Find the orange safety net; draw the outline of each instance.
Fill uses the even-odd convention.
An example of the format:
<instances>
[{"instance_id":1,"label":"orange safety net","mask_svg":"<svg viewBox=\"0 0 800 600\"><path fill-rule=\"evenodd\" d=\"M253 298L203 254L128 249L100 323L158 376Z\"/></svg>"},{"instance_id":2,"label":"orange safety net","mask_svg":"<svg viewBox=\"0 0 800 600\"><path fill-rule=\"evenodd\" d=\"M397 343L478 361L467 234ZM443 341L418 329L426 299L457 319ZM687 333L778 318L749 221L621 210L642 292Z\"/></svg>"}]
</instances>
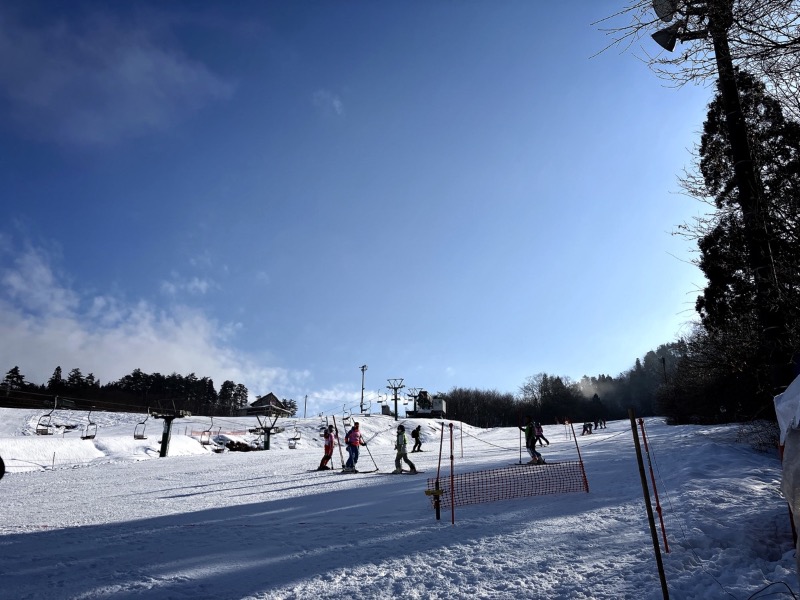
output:
<instances>
[{"instance_id":1,"label":"orange safety net","mask_svg":"<svg viewBox=\"0 0 800 600\"><path fill-rule=\"evenodd\" d=\"M581 461L567 461L540 465L513 465L497 469L457 474L439 479L439 494L433 493L436 488L436 478L427 479L428 493L433 503L438 494L441 501L440 508L447 508L451 506L451 496L456 506L461 506L531 496L575 492L588 492L588 484Z\"/></svg>"}]
</instances>

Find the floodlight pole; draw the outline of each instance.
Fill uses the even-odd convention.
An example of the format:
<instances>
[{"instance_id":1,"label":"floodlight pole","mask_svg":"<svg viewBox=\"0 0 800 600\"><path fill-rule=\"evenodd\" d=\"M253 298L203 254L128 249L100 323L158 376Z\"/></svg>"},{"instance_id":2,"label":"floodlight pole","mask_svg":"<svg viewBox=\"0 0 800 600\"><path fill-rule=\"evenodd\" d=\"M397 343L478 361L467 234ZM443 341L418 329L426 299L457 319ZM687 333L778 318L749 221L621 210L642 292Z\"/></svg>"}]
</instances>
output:
<instances>
[{"instance_id":1,"label":"floodlight pole","mask_svg":"<svg viewBox=\"0 0 800 600\"><path fill-rule=\"evenodd\" d=\"M360 367L362 374L361 396L360 407L360 414L364 414L364 401L365 379L365 372L368 368L366 364L365 364Z\"/></svg>"},{"instance_id":2,"label":"floodlight pole","mask_svg":"<svg viewBox=\"0 0 800 600\"><path fill-rule=\"evenodd\" d=\"M398 421L398 391L406 386L403 385L403 377L398 379L388 379L389 384L386 388L393 390L394 396L395 420Z\"/></svg>"}]
</instances>

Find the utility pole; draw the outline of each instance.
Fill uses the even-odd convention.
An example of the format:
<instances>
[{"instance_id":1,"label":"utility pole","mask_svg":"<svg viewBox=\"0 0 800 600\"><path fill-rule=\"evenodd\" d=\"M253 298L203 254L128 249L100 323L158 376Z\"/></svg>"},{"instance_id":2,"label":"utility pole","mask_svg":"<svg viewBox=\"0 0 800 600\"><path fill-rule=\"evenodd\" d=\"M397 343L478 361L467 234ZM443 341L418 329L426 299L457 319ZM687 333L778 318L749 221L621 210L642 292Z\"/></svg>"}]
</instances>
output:
<instances>
[{"instance_id":1,"label":"utility pole","mask_svg":"<svg viewBox=\"0 0 800 600\"><path fill-rule=\"evenodd\" d=\"M365 379L365 373L368 367L365 363L360 368L362 375L361 397L360 406L360 413L363 414L364 412L364 401Z\"/></svg>"},{"instance_id":2,"label":"utility pole","mask_svg":"<svg viewBox=\"0 0 800 600\"><path fill-rule=\"evenodd\" d=\"M398 391L404 388L403 381L403 377L398 379L388 379L389 384L387 388L392 390L393 392L395 419L397 422L398 418Z\"/></svg>"}]
</instances>

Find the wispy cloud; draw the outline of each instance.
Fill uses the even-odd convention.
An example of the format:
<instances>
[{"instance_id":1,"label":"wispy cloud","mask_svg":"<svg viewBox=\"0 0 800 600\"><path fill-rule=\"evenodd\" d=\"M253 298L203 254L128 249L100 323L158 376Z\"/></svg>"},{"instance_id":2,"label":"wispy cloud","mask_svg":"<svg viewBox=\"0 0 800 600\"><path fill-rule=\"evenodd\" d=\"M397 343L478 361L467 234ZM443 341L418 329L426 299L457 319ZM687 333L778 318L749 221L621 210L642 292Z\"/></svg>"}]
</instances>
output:
<instances>
[{"instance_id":1,"label":"wispy cloud","mask_svg":"<svg viewBox=\"0 0 800 600\"><path fill-rule=\"evenodd\" d=\"M344 114L344 104L339 96L328 90L324 89L321 89L314 92L312 96L312 102L317 109L324 114L328 115L343 116Z\"/></svg>"},{"instance_id":2,"label":"wispy cloud","mask_svg":"<svg viewBox=\"0 0 800 600\"><path fill-rule=\"evenodd\" d=\"M292 370L269 364L277 362L274 358L248 355L230 346L229 340L241 326L236 323L220 323L198 310L182 305L159 307L144 301L129 302L110 295L83 296L60 281L53 269L47 254L41 249L28 248L13 255L6 252L0 253L0 322L0 368L7 370L18 364L28 381L45 383L57 365L67 369L77 367L86 373L91 372L103 382L113 381L138 368L148 372L195 374L211 377L217 386L227 379L246 384L252 396L272 391L283 397L301 397L312 375L306 370Z\"/></svg>"},{"instance_id":3,"label":"wispy cloud","mask_svg":"<svg viewBox=\"0 0 800 600\"><path fill-rule=\"evenodd\" d=\"M218 287L214 282L208 279L196 277L197 276L182 280L179 274L173 273L171 280L162 282L161 287L162 292L168 296L173 297L177 297L183 294L196 295L204 295L210 290Z\"/></svg>"},{"instance_id":4,"label":"wispy cloud","mask_svg":"<svg viewBox=\"0 0 800 600\"><path fill-rule=\"evenodd\" d=\"M78 306L79 300L77 294L70 290L56 285L55 277L42 251L30 248L17 257L15 263L15 268L4 270L0 276L4 293L10 301L16 302L26 314L31 316L47 314L55 318L72 313Z\"/></svg>"},{"instance_id":5,"label":"wispy cloud","mask_svg":"<svg viewBox=\"0 0 800 600\"><path fill-rule=\"evenodd\" d=\"M234 86L209 70L205 65L184 55L174 44L160 39L158 26L141 22L121 23L106 16L67 20L39 28L21 24L7 11L0 11L0 97L7 105L6 118L27 136L81 146L104 145L166 129L212 102L231 96Z\"/></svg>"}]
</instances>

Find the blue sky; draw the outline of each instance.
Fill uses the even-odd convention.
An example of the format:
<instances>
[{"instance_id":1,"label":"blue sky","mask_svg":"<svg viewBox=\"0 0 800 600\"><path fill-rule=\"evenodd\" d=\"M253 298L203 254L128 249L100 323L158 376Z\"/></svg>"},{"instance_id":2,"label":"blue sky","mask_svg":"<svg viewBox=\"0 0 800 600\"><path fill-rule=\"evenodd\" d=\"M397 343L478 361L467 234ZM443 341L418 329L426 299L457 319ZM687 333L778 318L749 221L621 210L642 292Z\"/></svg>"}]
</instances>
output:
<instances>
[{"instance_id":1,"label":"blue sky","mask_svg":"<svg viewBox=\"0 0 800 600\"><path fill-rule=\"evenodd\" d=\"M308 413L337 410L361 397L361 365L368 364L365 385L369 399L386 392L387 378L403 378L406 385L440 392L460 385L515 393L527 376L542 372L572 377L623 372L646 352L685 333L703 277L691 262L693 247L671 232L702 211L702 205L680 194L676 178L689 166L711 93L708 88L672 88L656 78L637 57L658 48L600 51L610 40L592 23L623 8L622 2L371 1L314 2L9 2L0 11L0 188L4 218L0 222L0 366L19 366L30 381L45 382L58 364L66 371L77 367L106 383L132 371L195 374L244 383L255 396L268 393L307 402Z\"/></svg>"}]
</instances>

